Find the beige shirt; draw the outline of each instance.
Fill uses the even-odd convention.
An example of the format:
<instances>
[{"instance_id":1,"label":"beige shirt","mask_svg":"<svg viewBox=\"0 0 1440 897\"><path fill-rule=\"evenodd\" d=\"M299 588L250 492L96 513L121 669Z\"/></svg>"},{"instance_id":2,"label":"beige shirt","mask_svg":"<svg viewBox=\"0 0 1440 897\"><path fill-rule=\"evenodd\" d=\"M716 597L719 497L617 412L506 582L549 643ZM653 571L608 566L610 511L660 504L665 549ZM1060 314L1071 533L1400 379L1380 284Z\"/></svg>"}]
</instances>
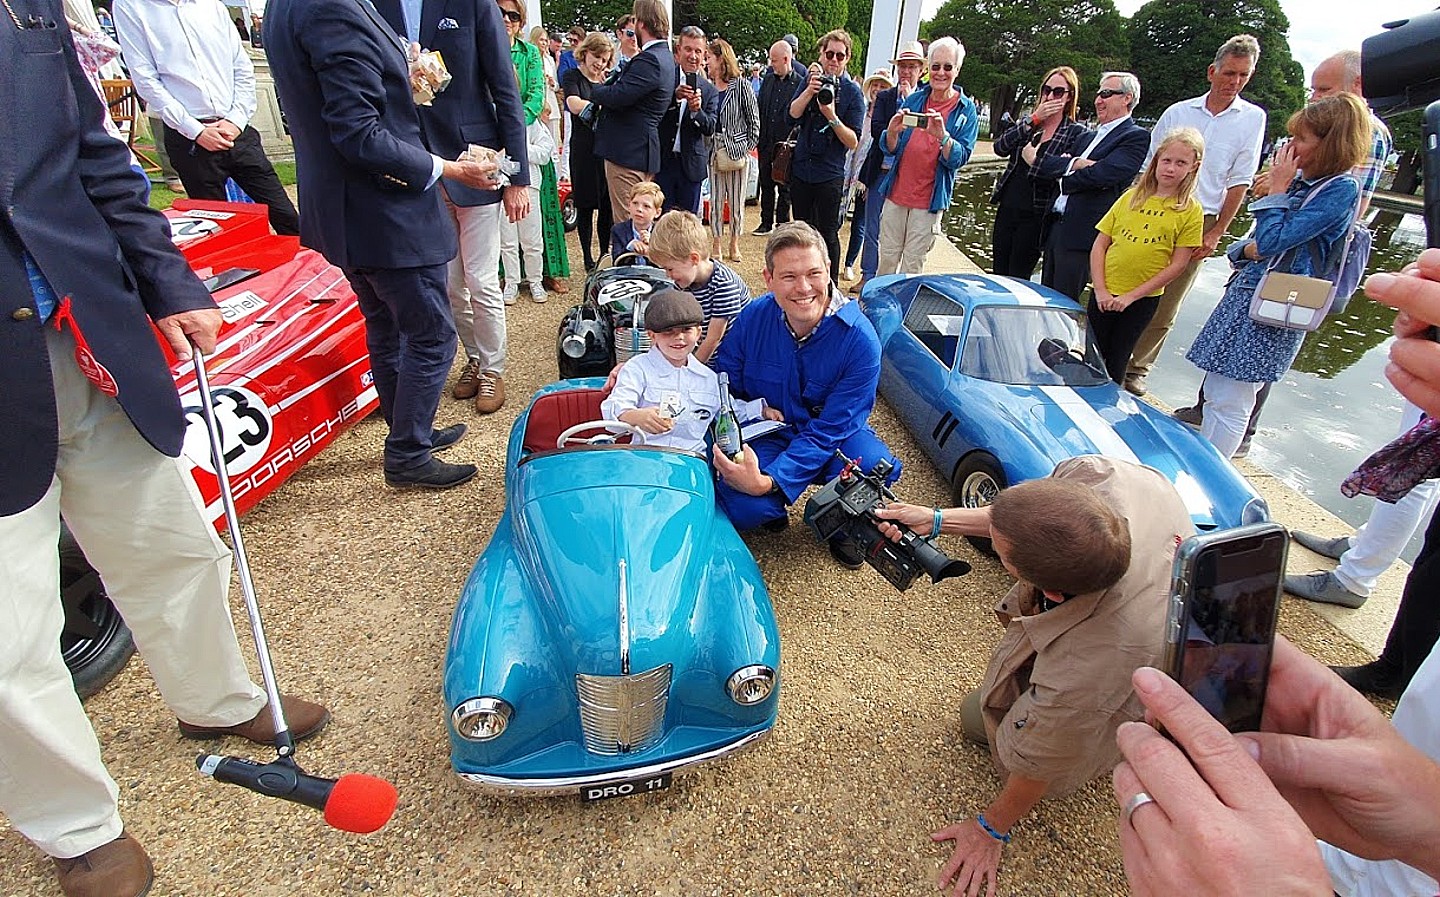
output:
<instances>
[{"instance_id":1,"label":"beige shirt","mask_svg":"<svg viewBox=\"0 0 1440 897\"><path fill-rule=\"evenodd\" d=\"M1050 783L1045 796L1062 796L1112 769L1120 759L1114 735L1121 722L1143 718L1143 710L1130 685L1131 671L1142 665L1158 666L1163 656L1173 560L1177 546L1195 531L1184 503L1167 478L1153 469L1100 456L1083 456L1062 462L1052 475L1092 485L1129 523L1132 541L1131 565L1124 577L1107 591L1076 596L1042 613L1036 588L1019 581L995 607L1006 632L991 658L981 690L985 724L995 762L1003 777L1013 773Z\"/></svg>"}]
</instances>

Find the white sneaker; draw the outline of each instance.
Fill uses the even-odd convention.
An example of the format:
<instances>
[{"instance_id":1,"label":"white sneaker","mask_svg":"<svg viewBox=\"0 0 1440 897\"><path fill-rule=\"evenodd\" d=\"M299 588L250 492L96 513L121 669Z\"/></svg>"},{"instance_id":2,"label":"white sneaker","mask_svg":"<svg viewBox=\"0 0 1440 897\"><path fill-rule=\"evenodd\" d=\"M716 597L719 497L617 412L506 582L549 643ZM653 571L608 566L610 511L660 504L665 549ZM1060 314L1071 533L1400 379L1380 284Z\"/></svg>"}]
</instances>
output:
<instances>
[{"instance_id":1,"label":"white sneaker","mask_svg":"<svg viewBox=\"0 0 1440 897\"><path fill-rule=\"evenodd\" d=\"M516 303L518 295L518 286L514 283L507 283L503 289L503 303L508 306Z\"/></svg>"},{"instance_id":2,"label":"white sneaker","mask_svg":"<svg viewBox=\"0 0 1440 897\"><path fill-rule=\"evenodd\" d=\"M845 266L843 274L843 278L845 281L852 282L856 280L855 272L853 266Z\"/></svg>"},{"instance_id":3,"label":"white sneaker","mask_svg":"<svg viewBox=\"0 0 1440 897\"><path fill-rule=\"evenodd\" d=\"M537 280L531 280L529 284L530 291L532 298L535 303L545 303L548 298L542 282Z\"/></svg>"}]
</instances>

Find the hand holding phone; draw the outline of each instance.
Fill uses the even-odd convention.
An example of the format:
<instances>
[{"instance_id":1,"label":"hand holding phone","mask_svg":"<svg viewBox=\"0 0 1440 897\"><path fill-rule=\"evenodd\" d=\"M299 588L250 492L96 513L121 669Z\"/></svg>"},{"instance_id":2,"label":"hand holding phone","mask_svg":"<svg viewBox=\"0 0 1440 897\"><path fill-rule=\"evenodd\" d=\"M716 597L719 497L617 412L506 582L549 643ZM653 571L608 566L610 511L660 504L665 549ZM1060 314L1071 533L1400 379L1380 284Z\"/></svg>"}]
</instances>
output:
<instances>
[{"instance_id":1,"label":"hand holding phone","mask_svg":"<svg viewBox=\"0 0 1440 897\"><path fill-rule=\"evenodd\" d=\"M1195 535L1180 545L1175 560L1164 669L1232 732L1259 730L1277 622L1288 544L1286 529L1275 523L1263 523Z\"/></svg>"}]
</instances>

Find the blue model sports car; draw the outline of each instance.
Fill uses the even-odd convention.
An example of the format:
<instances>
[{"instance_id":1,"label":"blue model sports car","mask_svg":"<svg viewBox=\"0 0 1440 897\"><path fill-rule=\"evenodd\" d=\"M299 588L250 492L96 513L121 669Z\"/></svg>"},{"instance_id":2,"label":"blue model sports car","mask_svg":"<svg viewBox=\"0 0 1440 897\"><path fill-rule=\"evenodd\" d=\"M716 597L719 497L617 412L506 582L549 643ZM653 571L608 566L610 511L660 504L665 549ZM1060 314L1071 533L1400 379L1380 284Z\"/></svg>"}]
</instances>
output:
<instances>
[{"instance_id":1,"label":"blue model sports car","mask_svg":"<svg viewBox=\"0 0 1440 897\"><path fill-rule=\"evenodd\" d=\"M1163 472L1178 489L1198 529L1226 528L1268 519L1267 504L1225 458L1198 432L1123 391L1110 378L1088 332L1085 310L1073 300L1038 284L1007 277L965 274L875 278L866 287L861 301L881 340L883 361L880 390L941 472L950 478L956 505L976 507L988 504L1007 485L1049 475L1060 461L1077 455L1098 454L1144 464Z\"/></svg>"},{"instance_id":2,"label":"blue model sports car","mask_svg":"<svg viewBox=\"0 0 1440 897\"><path fill-rule=\"evenodd\" d=\"M506 454L506 508L465 585L452 622L443 680L454 770L466 780L497 793L538 795L577 793L589 800L667 788L676 771L726 756L760 741L775 723L778 703L779 639L770 598L750 551L715 503L711 468L705 458L684 450L618 442L611 432L629 425L599 420L603 380L565 380L539 390L513 427Z\"/></svg>"}]
</instances>

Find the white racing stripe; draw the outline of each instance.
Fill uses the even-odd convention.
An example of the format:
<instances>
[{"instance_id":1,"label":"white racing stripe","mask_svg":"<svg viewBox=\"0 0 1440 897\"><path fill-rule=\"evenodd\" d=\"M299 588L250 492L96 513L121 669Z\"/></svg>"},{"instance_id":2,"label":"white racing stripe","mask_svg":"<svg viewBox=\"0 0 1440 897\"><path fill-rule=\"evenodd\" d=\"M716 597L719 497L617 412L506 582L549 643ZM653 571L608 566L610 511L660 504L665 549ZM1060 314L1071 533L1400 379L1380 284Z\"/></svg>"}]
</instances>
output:
<instances>
[{"instance_id":1,"label":"white racing stripe","mask_svg":"<svg viewBox=\"0 0 1440 897\"><path fill-rule=\"evenodd\" d=\"M1008 277L989 277L984 278L997 289L1008 293L1016 299L1017 303L1023 306L1042 307L1049 306L1050 302L1030 286L1028 282Z\"/></svg>"},{"instance_id":2,"label":"white racing stripe","mask_svg":"<svg viewBox=\"0 0 1440 897\"><path fill-rule=\"evenodd\" d=\"M1095 447L1096 452L1105 456L1138 464L1142 462L1129 446L1115 431L1111 425L1069 386L1039 386L1038 389L1051 399L1055 407L1067 417Z\"/></svg>"}]
</instances>

